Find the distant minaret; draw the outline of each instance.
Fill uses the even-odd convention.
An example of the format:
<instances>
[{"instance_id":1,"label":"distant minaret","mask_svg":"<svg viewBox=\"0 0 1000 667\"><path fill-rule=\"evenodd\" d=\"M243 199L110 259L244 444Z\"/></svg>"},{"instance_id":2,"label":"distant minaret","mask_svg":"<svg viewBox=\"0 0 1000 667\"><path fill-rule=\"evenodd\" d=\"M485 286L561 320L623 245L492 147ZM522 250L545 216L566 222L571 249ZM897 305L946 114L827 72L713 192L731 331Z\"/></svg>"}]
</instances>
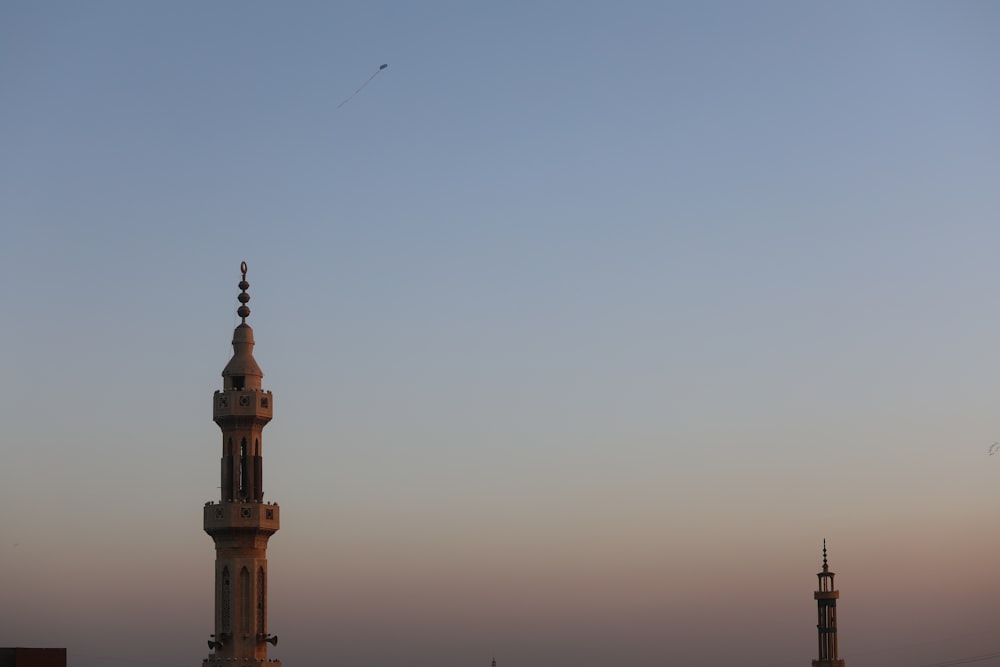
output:
<instances>
[{"instance_id":1,"label":"distant minaret","mask_svg":"<svg viewBox=\"0 0 1000 667\"><path fill-rule=\"evenodd\" d=\"M272 393L261 389L262 372L253 356L254 338L246 319L250 314L246 263L242 262L238 315L243 319L232 334L234 354L222 372L223 390L214 393L213 418L222 431L221 498L219 502L208 502L204 508L204 530L213 538L216 548L214 634L207 644L214 652L202 662L205 667L278 667L281 662L267 659L267 642L276 645L277 637L269 635L267 625L267 572L266 549L268 540L279 528L279 507L263 501L261 438L263 428L272 418Z\"/></svg>"},{"instance_id":2,"label":"distant minaret","mask_svg":"<svg viewBox=\"0 0 1000 667\"><path fill-rule=\"evenodd\" d=\"M837 612L836 606L839 593L834 586L834 573L828 569L826 541L824 538L823 547L823 559L822 572L818 573L818 589L814 594L818 609L818 636L819 658L812 661L813 667L844 667L845 661L838 657Z\"/></svg>"}]
</instances>

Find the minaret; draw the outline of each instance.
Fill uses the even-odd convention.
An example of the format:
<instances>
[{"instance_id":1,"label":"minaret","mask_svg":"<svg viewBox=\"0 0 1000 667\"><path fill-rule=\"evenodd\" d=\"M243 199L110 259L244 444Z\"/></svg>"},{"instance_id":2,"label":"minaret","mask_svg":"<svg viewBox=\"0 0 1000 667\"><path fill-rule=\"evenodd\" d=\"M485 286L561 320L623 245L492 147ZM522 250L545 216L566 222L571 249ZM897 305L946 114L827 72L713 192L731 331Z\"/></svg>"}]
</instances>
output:
<instances>
[{"instance_id":1,"label":"minaret","mask_svg":"<svg viewBox=\"0 0 1000 667\"><path fill-rule=\"evenodd\" d=\"M204 512L204 530L213 538L216 548L214 633L208 644L213 653L203 661L203 667L274 667L280 667L280 661L267 660L267 643L277 645L277 637L269 635L267 625L267 572L266 549L268 540L279 528L279 507L263 500L261 437L263 428L272 418L272 393L261 389L262 372L253 356L254 339L252 328L245 322L250 313L246 262L242 262L238 315L243 319L233 333L233 355L222 372L224 390L215 392L213 402L213 418L222 430L221 501L205 503Z\"/></svg>"},{"instance_id":2,"label":"minaret","mask_svg":"<svg viewBox=\"0 0 1000 667\"><path fill-rule=\"evenodd\" d=\"M827 556L826 540L824 538L823 547L823 559L822 572L818 573L818 589L814 594L818 609L818 622L817 626L818 634L819 658L812 661L813 667L844 667L846 661L839 659L838 650L837 621L837 611L836 606L839 593L834 586L834 573L829 571Z\"/></svg>"}]
</instances>

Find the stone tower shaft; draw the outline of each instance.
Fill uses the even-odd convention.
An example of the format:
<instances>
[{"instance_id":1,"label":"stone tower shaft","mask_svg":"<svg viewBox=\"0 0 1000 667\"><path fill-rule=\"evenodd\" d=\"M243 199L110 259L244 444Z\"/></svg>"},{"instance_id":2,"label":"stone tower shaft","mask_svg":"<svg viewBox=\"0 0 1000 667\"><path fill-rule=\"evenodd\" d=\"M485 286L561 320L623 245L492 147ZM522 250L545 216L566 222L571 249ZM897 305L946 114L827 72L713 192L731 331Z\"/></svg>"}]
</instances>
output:
<instances>
[{"instance_id":1,"label":"stone tower shaft","mask_svg":"<svg viewBox=\"0 0 1000 667\"><path fill-rule=\"evenodd\" d=\"M267 605L268 601L266 548L269 539L279 528L279 506L264 502L262 444L262 429L272 419L273 396L261 386L263 374L253 356L254 340L252 328L245 322L249 314L246 274L246 262L241 264L242 273L239 314L242 320L233 333L233 355L223 371L223 389L213 395L213 419L222 431L220 501L205 503L203 528L214 540L216 549L214 633L208 644L213 653L203 661L203 667L232 667L233 663L245 667L280 667L280 662L267 659L267 643L276 644L278 639L268 632Z\"/></svg>"}]
</instances>

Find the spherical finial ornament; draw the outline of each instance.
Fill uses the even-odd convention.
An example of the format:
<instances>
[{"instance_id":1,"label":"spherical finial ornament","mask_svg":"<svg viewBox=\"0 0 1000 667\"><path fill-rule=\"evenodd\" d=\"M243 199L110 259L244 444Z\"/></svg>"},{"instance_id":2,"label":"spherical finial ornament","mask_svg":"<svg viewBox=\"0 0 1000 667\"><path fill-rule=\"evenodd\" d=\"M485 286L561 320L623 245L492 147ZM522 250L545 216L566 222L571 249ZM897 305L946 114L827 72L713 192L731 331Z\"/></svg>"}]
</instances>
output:
<instances>
[{"instance_id":1,"label":"spherical finial ornament","mask_svg":"<svg viewBox=\"0 0 1000 667\"><path fill-rule=\"evenodd\" d=\"M237 311L238 316L242 318L243 323L245 323L246 319L250 314L250 310L246 303L250 300L250 296L246 291L250 285L246 280L247 268L247 264L244 260L240 266L242 277L242 279L238 285L242 292L238 295L238 299L241 304Z\"/></svg>"}]
</instances>

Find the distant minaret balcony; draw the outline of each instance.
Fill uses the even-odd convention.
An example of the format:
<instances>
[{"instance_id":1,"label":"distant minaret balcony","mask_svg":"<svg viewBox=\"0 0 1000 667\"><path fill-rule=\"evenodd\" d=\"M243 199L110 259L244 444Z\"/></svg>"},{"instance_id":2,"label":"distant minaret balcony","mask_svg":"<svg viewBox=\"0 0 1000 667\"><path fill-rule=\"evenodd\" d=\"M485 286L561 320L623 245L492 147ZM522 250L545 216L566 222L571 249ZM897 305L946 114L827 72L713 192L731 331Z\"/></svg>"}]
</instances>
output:
<instances>
[{"instance_id":1,"label":"distant minaret balcony","mask_svg":"<svg viewBox=\"0 0 1000 667\"><path fill-rule=\"evenodd\" d=\"M207 502L204 507L204 530L210 534L227 530L244 530L272 534L280 529L280 513L278 504L262 503L255 503L236 501L230 502Z\"/></svg>"},{"instance_id":2,"label":"distant minaret balcony","mask_svg":"<svg viewBox=\"0 0 1000 667\"><path fill-rule=\"evenodd\" d=\"M213 420L217 421L221 418L230 417L253 417L269 422L273 415L273 399L272 392L258 389L229 389L215 392L213 403Z\"/></svg>"}]
</instances>

